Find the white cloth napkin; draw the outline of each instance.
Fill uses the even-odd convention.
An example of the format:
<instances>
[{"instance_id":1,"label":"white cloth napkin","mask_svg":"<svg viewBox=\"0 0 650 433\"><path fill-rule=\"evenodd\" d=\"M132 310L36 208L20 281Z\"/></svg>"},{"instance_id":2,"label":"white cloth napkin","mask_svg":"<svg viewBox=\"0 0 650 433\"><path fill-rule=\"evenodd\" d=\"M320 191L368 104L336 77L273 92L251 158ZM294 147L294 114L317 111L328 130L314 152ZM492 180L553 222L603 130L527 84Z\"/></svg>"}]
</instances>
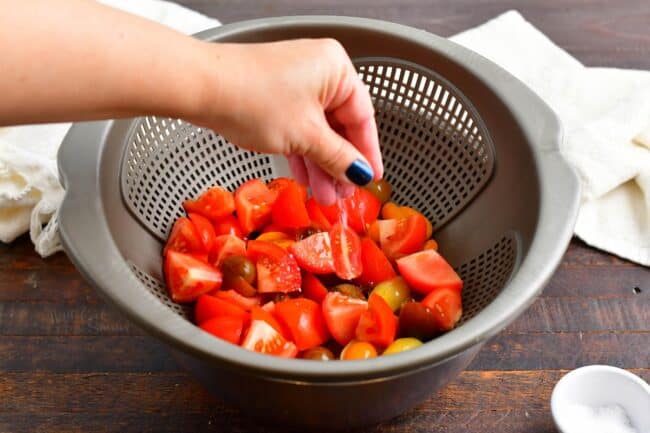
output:
<instances>
[{"instance_id":1,"label":"white cloth napkin","mask_svg":"<svg viewBox=\"0 0 650 433\"><path fill-rule=\"evenodd\" d=\"M553 43L514 11L510 11L482 25L450 38L497 63L512 73L538 93L559 115L564 123L565 137L562 152L578 172L583 188L583 200L575 232L589 244L645 265L650 265L650 72L604 68L587 68ZM57 148L70 125L46 125L0 129L0 241L9 242L29 228L37 251L44 256L60 249L56 232L56 209L62 197L62 192L57 180L55 157ZM105 3L145 16L189 33L215 26L218 22L176 5L156 0L101 0ZM45 229L41 230L41 222L47 222Z\"/></svg>"}]
</instances>

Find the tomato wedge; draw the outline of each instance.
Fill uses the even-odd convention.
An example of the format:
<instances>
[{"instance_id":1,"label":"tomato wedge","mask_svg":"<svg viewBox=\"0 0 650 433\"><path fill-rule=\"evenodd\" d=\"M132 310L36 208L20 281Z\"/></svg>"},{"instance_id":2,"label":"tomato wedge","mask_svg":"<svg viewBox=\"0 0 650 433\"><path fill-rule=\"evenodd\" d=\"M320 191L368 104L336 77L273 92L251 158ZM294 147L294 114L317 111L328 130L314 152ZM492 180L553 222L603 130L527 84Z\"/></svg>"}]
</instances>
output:
<instances>
[{"instance_id":1,"label":"tomato wedge","mask_svg":"<svg viewBox=\"0 0 650 433\"><path fill-rule=\"evenodd\" d=\"M397 331L397 318L390 307L382 297L376 294L372 293L369 298L368 303L368 309L360 316L358 324L355 331L356 338L361 341L365 341L379 347L386 347L394 341Z\"/></svg>"},{"instance_id":2,"label":"tomato wedge","mask_svg":"<svg viewBox=\"0 0 650 433\"><path fill-rule=\"evenodd\" d=\"M172 250L169 250L165 259L164 270L166 282L172 299L176 302L189 302L193 301L201 295L208 292L220 288L222 281L222 275L219 270L189 255Z\"/></svg>"},{"instance_id":3,"label":"tomato wedge","mask_svg":"<svg viewBox=\"0 0 650 433\"><path fill-rule=\"evenodd\" d=\"M370 238L365 238L361 240L361 252L362 272L357 281L362 284L373 286L381 282L394 278L396 274L389 260L380 248Z\"/></svg>"},{"instance_id":4,"label":"tomato wedge","mask_svg":"<svg viewBox=\"0 0 650 433\"><path fill-rule=\"evenodd\" d=\"M200 324L201 329L215 336L234 344L238 345L245 326L245 321L243 318L234 316L219 316L210 319Z\"/></svg>"},{"instance_id":5,"label":"tomato wedge","mask_svg":"<svg viewBox=\"0 0 650 433\"><path fill-rule=\"evenodd\" d=\"M264 320L259 320L253 319L244 339L241 345L242 347L256 352L288 358L292 358L296 356L298 352L296 345L291 342L286 340L278 330Z\"/></svg>"},{"instance_id":6,"label":"tomato wedge","mask_svg":"<svg viewBox=\"0 0 650 433\"><path fill-rule=\"evenodd\" d=\"M230 234L234 235L240 238L244 237L242 229L237 218L233 215L227 215L218 221L214 223L215 236Z\"/></svg>"},{"instance_id":7,"label":"tomato wedge","mask_svg":"<svg viewBox=\"0 0 650 433\"><path fill-rule=\"evenodd\" d=\"M276 194L268 188L264 182L259 179L252 179L239 186L235 193L235 206L240 225L245 235L261 228L270 222L272 205L276 198Z\"/></svg>"},{"instance_id":8,"label":"tomato wedge","mask_svg":"<svg viewBox=\"0 0 650 433\"><path fill-rule=\"evenodd\" d=\"M276 199L272 207L272 223L278 227L292 229L298 229L308 227L311 222L306 209L303 195L298 184L294 182L289 182L284 188L280 190Z\"/></svg>"},{"instance_id":9,"label":"tomato wedge","mask_svg":"<svg viewBox=\"0 0 650 433\"><path fill-rule=\"evenodd\" d=\"M195 322L199 324L215 317L226 316L232 316L240 318L247 322L251 315L242 307L236 304L217 297L205 294L199 297L195 305L194 314Z\"/></svg>"},{"instance_id":10,"label":"tomato wedge","mask_svg":"<svg viewBox=\"0 0 650 433\"><path fill-rule=\"evenodd\" d=\"M210 260L215 266L219 267L225 258L235 255L246 256L246 242L234 235L220 235L215 238L213 250L210 255Z\"/></svg>"},{"instance_id":11,"label":"tomato wedge","mask_svg":"<svg viewBox=\"0 0 650 433\"><path fill-rule=\"evenodd\" d=\"M232 193L218 186L214 186L200 195L197 200L187 200L182 204L187 212L197 213L213 221L217 221L222 218L232 213L235 209L235 203Z\"/></svg>"},{"instance_id":12,"label":"tomato wedge","mask_svg":"<svg viewBox=\"0 0 650 433\"><path fill-rule=\"evenodd\" d=\"M215 241L215 237L216 237L213 225L208 219L201 215L193 212L188 214L191 221L194 225L201 240L203 244L205 251L212 251Z\"/></svg>"},{"instance_id":13,"label":"tomato wedge","mask_svg":"<svg viewBox=\"0 0 650 433\"><path fill-rule=\"evenodd\" d=\"M402 255L413 253L420 250L426 240L427 222L423 216L416 214L402 219L379 221L380 243L381 247L388 257L397 258Z\"/></svg>"},{"instance_id":14,"label":"tomato wedge","mask_svg":"<svg viewBox=\"0 0 650 433\"><path fill-rule=\"evenodd\" d=\"M252 260L256 262L257 278L257 288L259 293L287 293L301 290L301 278L300 269L294 257L280 247L270 242L253 240L248 242L248 257Z\"/></svg>"},{"instance_id":15,"label":"tomato wedge","mask_svg":"<svg viewBox=\"0 0 650 433\"><path fill-rule=\"evenodd\" d=\"M286 177L280 177L273 180L267 184L267 187L277 195L288 186L291 185L296 187L299 189L303 203L307 200L307 191L305 187L294 180Z\"/></svg>"},{"instance_id":16,"label":"tomato wedge","mask_svg":"<svg viewBox=\"0 0 650 433\"><path fill-rule=\"evenodd\" d=\"M320 205L316 202L315 198L312 197L307 200L305 206L308 214L311 221L311 226L319 230L328 231L331 229L331 224L323 212Z\"/></svg>"},{"instance_id":17,"label":"tomato wedge","mask_svg":"<svg viewBox=\"0 0 650 433\"><path fill-rule=\"evenodd\" d=\"M356 187L352 195L341 200L329 206L320 206L321 211L328 221L333 225L341 220L343 212L347 220L347 225L360 234L365 234L368 228L377 218L381 209L381 202L371 193L365 189Z\"/></svg>"},{"instance_id":18,"label":"tomato wedge","mask_svg":"<svg viewBox=\"0 0 650 433\"><path fill-rule=\"evenodd\" d=\"M299 266L305 270L317 274L324 274L333 273L335 269L332 254L329 234L326 232L321 232L312 235L292 245L289 250L294 256Z\"/></svg>"},{"instance_id":19,"label":"tomato wedge","mask_svg":"<svg viewBox=\"0 0 650 433\"><path fill-rule=\"evenodd\" d=\"M329 338L329 333L325 324L321 308L319 304L311 300L303 298L296 298L276 303L274 313L278 320L285 325L291 333L292 339L295 343L299 351L306 350L320 345L326 342Z\"/></svg>"},{"instance_id":20,"label":"tomato wedge","mask_svg":"<svg viewBox=\"0 0 650 433\"><path fill-rule=\"evenodd\" d=\"M187 217L180 217L175 221L162 255L166 255L171 250L183 253L202 253L206 252L203 242L194 224Z\"/></svg>"},{"instance_id":21,"label":"tomato wedge","mask_svg":"<svg viewBox=\"0 0 650 433\"><path fill-rule=\"evenodd\" d=\"M453 329L456 324L460 319L462 315L462 299L459 291L451 288L442 288L433 290L420 302L432 311L434 318L440 330L445 331Z\"/></svg>"},{"instance_id":22,"label":"tomato wedge","mask_svg":"<svg viewBox=\"0 0 650 433\"><path fill-rule=\"evenodd\" d=\"M327 289L317 277L307 272L304 272L302 278L302 288L303 294L305 298L310 299L316 302L320 303L324 300L328 293Z\"/></svg>"},{"instance_id":23,"label":"tomato wedge","mask_svg":"<svg viewBox=\"0 0 650 433\"><path fill-rule=\"evenodd\" d=\"M215 297L231 303L238 306L246 311L251 311L254 307L259 306L261 302L260 298L256 296L252 297L246 297L238 293L234 290L221 290L212 292L209 294Z\"/></svg>"},{"instance_id":24,"label":"tomato wedge","mask_svg":"<svg viewBox=\"0 0 650 433\"><path fill-rule=\"evenodd\" d=\"M344 346L352 340L355 336L356 330L360 317L368 309L368 303L364 300L350 297L337 292L329 292L322 303L323 316L328 329L333 338L340 344Z\"/></svg>"},{"instance_id":25,"label":"tomato wedge","mask_svg":"<svg viewBox=\"0 0 650 433\"><path fill-rule=\"evenodd\" d=\"M444 288L450 288L460 293L463 286L463 282L454 270L436 250L428 249L401 258L397 260L397 265L400 273L407 283L415 290L423 294L427 294L434 290Z\"/></svg>"},{"instance_id":26,"label":"tomato wedge","mask_svg":"<svg viewBox=\"0 0 650 433\"><path fill-rule=\"evenodd\" d=\"M359 237L355 231L336 222L329 233L330 235L331 248L335 271L336 275L343 279L351 280L357 277L362 273L361 250L360 246L361 242Z\"/></svg>"}]
</instances>

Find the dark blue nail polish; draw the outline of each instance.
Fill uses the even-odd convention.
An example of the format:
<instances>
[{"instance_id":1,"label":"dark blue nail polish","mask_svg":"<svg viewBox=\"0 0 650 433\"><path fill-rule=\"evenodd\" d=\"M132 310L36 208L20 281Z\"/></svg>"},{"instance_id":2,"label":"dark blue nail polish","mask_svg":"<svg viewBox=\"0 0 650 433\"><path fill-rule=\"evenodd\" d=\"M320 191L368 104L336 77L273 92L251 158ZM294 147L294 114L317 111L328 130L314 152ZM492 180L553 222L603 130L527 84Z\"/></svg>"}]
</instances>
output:
<instances>
[{"instance_id":1,"label":"dark blue nail polish","mask_svg":"<svg viewBox=\"0 0 650 433\"><path fill-rule=\"evenodd\" d=\"M345 173L348 179L353 183L360 186L363 186L369 183L373 178L373 172L370 166L365 162L363 160L357 159L350 164Z\"/></svg>"}]
</instances>

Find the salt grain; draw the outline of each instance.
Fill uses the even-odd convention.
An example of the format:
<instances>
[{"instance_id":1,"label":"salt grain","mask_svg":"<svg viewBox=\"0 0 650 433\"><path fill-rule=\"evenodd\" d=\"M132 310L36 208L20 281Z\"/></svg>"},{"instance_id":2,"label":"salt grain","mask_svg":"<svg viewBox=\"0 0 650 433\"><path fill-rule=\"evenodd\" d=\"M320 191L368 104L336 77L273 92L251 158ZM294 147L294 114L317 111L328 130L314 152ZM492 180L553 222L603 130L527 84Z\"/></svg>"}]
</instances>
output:
<instances>
[{"instance_id":1,"label":"salt grain","mask_svg":"<svg viewBox=\"0 0 650 433\"><path fill-rule=\"evenodd\" d=\"M563 427L566 433L639 433L632 424L624 408L619 405L615 404L593 407L579 404L575 404L566 407L563 412Z\"/></svg>"}]
</instances>

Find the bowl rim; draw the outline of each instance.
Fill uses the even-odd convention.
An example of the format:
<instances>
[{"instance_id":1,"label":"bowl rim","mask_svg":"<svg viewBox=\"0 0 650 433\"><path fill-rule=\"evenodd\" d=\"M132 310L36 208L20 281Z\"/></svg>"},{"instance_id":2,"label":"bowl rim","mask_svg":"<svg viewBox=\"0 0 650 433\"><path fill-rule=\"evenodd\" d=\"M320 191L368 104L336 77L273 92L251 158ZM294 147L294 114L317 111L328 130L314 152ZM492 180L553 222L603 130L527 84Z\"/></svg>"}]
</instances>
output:
<instances>
[{"instance_id":1,"label":"bowl rim","mask_svg":"<svg viewBox=\"0 0 650 433\"><path fill-rule=\"evenodd\" d=\"M169 310L134 302L134 294L123 289L141 284L135 277L112 239L99 194L100 184L98 165L105 146L118 131L124 133L134 124L132 120L75 123L66 137L58 155L60 177L67 190L59 214L61 240L67 255L84 277L111 303L134 322L176 349L227 368L231 368L271 377L275 380L321 382L366 380L404 374L448 360L482 343L508 325L533 302L559 264L571 238L578 211L580 189L577 177L558 151L562 135L559 119L544 102L521 82L495 64L475 53L450 41L427 32L402 25L372 19L336 16L293 16L250 20L226 25L199 33L195 37L210 41L236 37L255 30L324 26L334 29L360 29L403 39L431 50L463 66L500 98L517 122L529 144L539 176L540 200L538 223L528 251L518 270L495 300L462 326L429 342L417 349L395 355L360 361L337 362L324 364L301 359L284 359L255 353L216 339ZM108 266L97 266L91 257L101 251Z\"/></svg>"}]
</instances>

